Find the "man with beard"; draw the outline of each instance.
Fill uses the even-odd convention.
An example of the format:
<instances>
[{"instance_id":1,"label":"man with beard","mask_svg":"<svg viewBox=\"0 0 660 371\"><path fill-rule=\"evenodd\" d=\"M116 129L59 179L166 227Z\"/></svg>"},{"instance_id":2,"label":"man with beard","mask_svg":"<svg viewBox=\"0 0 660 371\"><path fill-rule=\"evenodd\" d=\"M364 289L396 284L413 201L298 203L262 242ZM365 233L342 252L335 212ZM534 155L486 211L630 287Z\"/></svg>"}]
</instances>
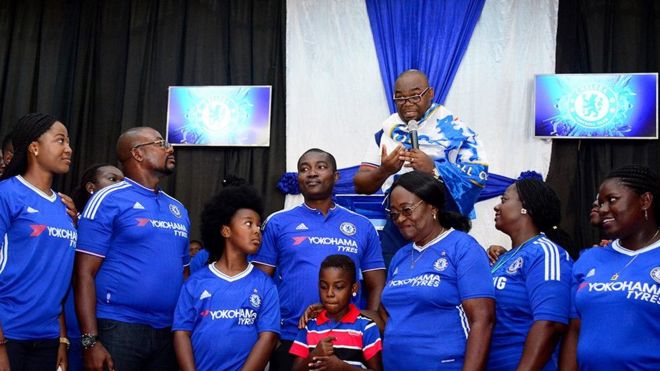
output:
<instances>
[{"instance_id":1,"label":"man with beard","mask_svg":"<svg viewBox=\"0 0 660 371\"><path fill-rule=\"evenodd\" d=\"M85 368L92 370L112 369L125 370L140 370L145 369L178 370L170 330L173 313L184 277L188 274L189 257L188 248L189 219L187 211L181 203L158 188L159 180L174 172L175 164L172 147L156 130L146 127L128 129L118 138L117 155L126 176L124 181L102 189L89 200L80 218L74 283L76 308L81 329Z\"/></svg>"},{"instance_id":2,"label":"man with beard","mask_svg":"<svg viewBox=\"0 0 660 371\"><path fill-rule=\"evenodd\" d=\"M366 309L377 311L385 281L385 267L376 230L368 219L336 204L332 201L333 189L339 177L334 155L320 149L314 148L305 152L298 161L298 183L305 203L291 209L274 213L266 220L261 248L252 260L255 265L274 278L280 298L281 318L281 345L274 351L270 361L270 370L292 370L294 356L288 352L298 332L298 321L310 304L319 302L318 280L321 263L328 255L343 254L352 259L357 269L356 276L363 280L366 291ZM360 295L353 296L353 303L359 306Z\"/></svg>"}]
</instances>

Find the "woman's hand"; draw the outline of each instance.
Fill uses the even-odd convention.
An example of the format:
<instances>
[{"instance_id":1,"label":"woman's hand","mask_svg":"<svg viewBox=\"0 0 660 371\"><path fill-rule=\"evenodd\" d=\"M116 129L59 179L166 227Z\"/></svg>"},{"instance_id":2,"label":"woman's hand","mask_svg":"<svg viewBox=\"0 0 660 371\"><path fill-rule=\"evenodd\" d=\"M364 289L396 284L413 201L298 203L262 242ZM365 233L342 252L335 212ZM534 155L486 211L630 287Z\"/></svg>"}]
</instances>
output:
<instances>
[{"instance_id":1,"label":"woman's hand","mask_svg":"<svg viewBox=\"0 0 660 371\"><path fill-rule=\"evenodd\" d=\"M323 310L323 305L319 303L315 303L315 304L310 305L305 311L303 315L299 320L298 328L300 329L304 329L306 325L309 320L317 317L319 313Z\"/></svg>"},{"instance_id":2,"label":"woman's hand","mask_svg":"<svg viewBox=\"0 0 660 371\"><path fill-rule=\"evenodd\" d=\"M62 202L66 207L66 211L70 218L71 218L74 225L77 226L78 218L78 210L77 210L73 201L72 198L67 195L57 192L60 197Z\"/></svg>"},{"instance_id":3,"label":"woman's hand","mask_svg":"<svg viewBox=\"0 0 660 371\"><path fill-rule=\"evenodd\" d=\"M507 250L503 247L499 245L490 245L488 249L487 250L488 257L491 265L492 265L498 260L500 256L507 252Z\"/></svg>"},{"instance_id":4,"label":"woman's hand","mask_svg":"<svg viewBox=\"0 0 660 371\"><path fill-rule=\"evenodd\" d=\"M10 371L10 365L8 355L6 350L6 346L7 345L4 344L0 345L0 371Z\"/></svg>"},{"instance_id":5,"label":"woman's hand","mask_svg":"<svg viewBox=\"0 0 660 371\"><path fill-rule=\"evenodd\" d=\"M56 370L59 371L67 371L68 369L68 347L66 343L64 343L60 342L57 355L57 361Z\"/></svg>"}]
</instances>

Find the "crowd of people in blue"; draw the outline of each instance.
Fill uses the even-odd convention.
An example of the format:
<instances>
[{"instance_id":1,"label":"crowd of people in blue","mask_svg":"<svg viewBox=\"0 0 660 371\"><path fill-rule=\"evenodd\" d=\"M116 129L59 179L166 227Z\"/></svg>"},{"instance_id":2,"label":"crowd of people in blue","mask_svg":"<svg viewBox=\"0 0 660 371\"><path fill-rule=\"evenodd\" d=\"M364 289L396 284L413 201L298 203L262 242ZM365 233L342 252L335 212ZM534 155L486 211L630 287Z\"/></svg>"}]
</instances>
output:
<instances>
[{"instance_id":1,"label":"crowd of people in blue","mask_svg":"<svg viewBox=\"0 0 660 371\"><path fill-rule=\"evenodd\" d=\"M631 165L612 170L601 182L589 218L609 239L585 250L575 262L564 248L571 245L570 237L559 228L561 199L544 181L534 178L520 179L507 188L495 210L495 227L510 237L512 249L482 247L469 233L474 202L487 177L487 162L477 135L443 106L432 103L434 93L422 71L410 70L399 75L393 92L398 112L387 119L375 136L354 182L359 193L372 193L385 188L389 225L380 237L369 220L333 202L333 188L340 175L333 154L314 147L297 160L298 180L304 203L264 218L263 200L255 189L239 178L228 179L222 191L208 200L201 215L201 251L190 259L191 226L186 207L157 186L161 180L175 171L174 148L152 127L135 127L123 132L116 142L120 167L97 163L86 171L70 197L52 190L53 177L70 171L72 150L65 124L46 114L33 113L22 116L3 145L0 194L0 371L47 370L339 370L359 368L375 370L660 370L660 231L659 227L660 179L647 166ZM407 122L419 121L419 148L412 148Z\"/></svg>"}]
</instances>

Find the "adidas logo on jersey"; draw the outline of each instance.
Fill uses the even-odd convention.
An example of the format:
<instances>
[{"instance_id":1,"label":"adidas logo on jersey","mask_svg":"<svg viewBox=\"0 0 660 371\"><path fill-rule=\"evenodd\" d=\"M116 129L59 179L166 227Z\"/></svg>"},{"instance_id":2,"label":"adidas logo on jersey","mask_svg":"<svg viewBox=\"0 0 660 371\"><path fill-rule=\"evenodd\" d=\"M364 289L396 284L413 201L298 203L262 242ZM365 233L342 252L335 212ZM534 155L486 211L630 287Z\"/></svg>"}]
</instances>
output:
<instances>
[{"instance_id":1,"label":"adidas logo on jersey","mask_svg":"<svg viewBox=\"0 0 660 371\"><path fill-rule=\"evenodd\" d=\"M137 202L133 205L133 209L140 209L144 210L145 209L143 205L142 205L138 202Z\"/></svg>"},{"instance_id":2,"label":"adidas logo on jersey","mask_svg":"<svg viewBox=\"0 0 660 371\"><path fill-rule=\"evenodd\" d=\"M594 276L596 272L595 269L596 268L592 268L586 275L587 278L590 277Z\"/></svg>"},{"instance_id":3,"label":"adidas logo on jersey","mask_svg":"<svg viewBox=\"0 0 660 371\"><path fill-rule=\"evenodd\" d=\"M30 213L37 213L40 211L38 210L37 210L29 206L27 208L27 212Z\"/></svg>"},{"instance_id":4,"label":"adidas logo on jersey","mask_svg":"<svg viewBox=\"0 0 660 371\"><path fill-rule=\"evenodd\" d=\"M310 229L303 223L300 223L296 228L296 230L306 230Z\"/></svg>"},{"instance_id":5,"label":"adidas logo on jersey","mask_svg":"<svg viewBox=\"0 0 660 371\"><path fill-rule=\"evenodd\" d=\"M199 300L204 300L202 299L208 298L212 296L207 290L204 290L202 294L200 296Z\"/></svg>"}]
</instances>

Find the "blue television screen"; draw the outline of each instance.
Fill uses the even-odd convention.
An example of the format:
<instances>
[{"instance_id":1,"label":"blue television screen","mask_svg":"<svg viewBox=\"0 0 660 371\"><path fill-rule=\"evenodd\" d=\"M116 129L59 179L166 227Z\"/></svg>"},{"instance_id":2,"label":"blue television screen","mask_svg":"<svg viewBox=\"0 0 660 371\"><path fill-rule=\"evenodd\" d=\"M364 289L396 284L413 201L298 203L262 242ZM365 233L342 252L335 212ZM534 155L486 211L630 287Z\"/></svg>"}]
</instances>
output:
<instances>
[{"instance_id":1,"label":"blue television screen","mask_svg":"<svg viewBox=\"0 0 660 371\"><path fill-rule=\"evenodd\" d=\"M658 73L636 73L634 74L565 74L537 75L535 81L535 136L546 138L597 138L620 139L658 139Z\"/></svg>"},{"instance_id":2,"label":"blue television screen","mask_svg":"<svg viewBox=\"0 0 660 371\"><path fill-rule=\"evenodd\" d=\"M217 146L269 146L271 102L271 86L171 86L169 90L167 120L167 140L174 145Z\"/></svg>"}]
</instances>

